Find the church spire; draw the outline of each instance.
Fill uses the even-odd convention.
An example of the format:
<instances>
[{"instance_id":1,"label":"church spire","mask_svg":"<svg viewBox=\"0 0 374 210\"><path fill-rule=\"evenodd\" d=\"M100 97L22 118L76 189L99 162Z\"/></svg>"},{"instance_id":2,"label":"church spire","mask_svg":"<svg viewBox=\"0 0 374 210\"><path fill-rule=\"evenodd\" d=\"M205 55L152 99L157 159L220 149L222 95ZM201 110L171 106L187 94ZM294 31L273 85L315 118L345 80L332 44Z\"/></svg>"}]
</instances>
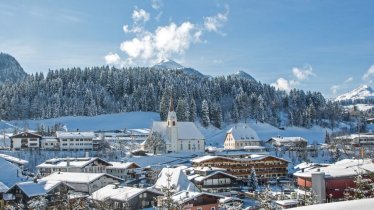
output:
<instances>
[{"instance_id":1,"label":"church spire","mask_svg":"<svg viewBox=\"0 0 374 210\"><path fill-rule=\"evenodd\" d=\"M173 98L171 95L169 107L169 112L173 112L174 111L173 102Z\"/></svg>"}]
</instances>

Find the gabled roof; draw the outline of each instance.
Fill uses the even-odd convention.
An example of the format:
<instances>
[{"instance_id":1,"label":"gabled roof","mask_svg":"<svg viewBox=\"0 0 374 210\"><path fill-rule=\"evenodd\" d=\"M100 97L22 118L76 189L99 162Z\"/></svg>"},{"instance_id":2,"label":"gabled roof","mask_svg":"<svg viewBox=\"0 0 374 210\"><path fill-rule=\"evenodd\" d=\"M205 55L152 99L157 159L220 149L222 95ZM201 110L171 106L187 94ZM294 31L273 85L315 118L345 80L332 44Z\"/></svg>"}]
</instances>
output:
<instances>
[{"instance_id":1,"label":"gabled roof","mask_svg":"<svg viewBox=\"0 0 374 210\"><path fill-rule=\"evenodd\" d=\"M234 178L232 179L236 179L239 178L235 176L221 171L217 171L215 172L214 172L206 176L201 176L194 178L194 180L200 182L210 178L210 177L214 176L218 174L221 174L227 177Z\"/></svg>"},{"instance_id":2,"label":"gabled roof","mask_svg":"<svg viewBox=\"0 0 374 210\"><path fill-rule=\"evenodd\" d=\"M237 125L233 127L227 131L227 134L231 133L236 141L261 141L256 132L248 125L240 123L240 124Z\"/></svg>"},{"instance_id":3,"label":"gabled roof","mask_svg":"<svg viewBox=\"0 0 374 210\"><path fill-rule=\"evenodd\" d=\"M26 132L22 132L17 134L16 134L12 136L9 137L11 138L42 138L42 136L34 133Z\"/></svg>"},{"instance_id":4,"label":"gabled roof","mask_svg":"<svg viewBox=\"0 0 374 210\"><path fill-rule=\"evenodd\" d=\"M108 166L112 166L112 164L108 162L103 159L96 157L90 157L86 158L56 158L50 159L41 164L38 165L37 168L66 168L67 166L68 160L69 162L70 167L81 168L83 168L88 165L95 161L99 161L100 162L104 165Z\"/></svg>"},{"instance_id":5,"label":"gabled roof","mask_svg":"<svg viewBox=\"0 0 374 210\"><path fill-rule=\"evenodd\" d=\"M220 159L233 160L235 159L227 157L219 156L212 156L208 155L206 156L198 157L191 160L191 162L198 163L204 162L209 160Z\"/></svg>"},{"instance_id":6,"label":"gabled roof","mask_svg":"<svg viewBox=\"0 0 374 210\"><path fill-rule=\"evenodd\" d=\"M178 122L176 123L178 134L178 139L181 140L191 140L189 139L198 140L204 140L205 138L193 122ZM152 128L152 132L156 131L160 133L162 137L166 140L167 143L170 142L168 135L167 126L167 122L154 121L153 124Z\"/></svg>"},{"instance_id":7,"label":"gabled roof","mask_svg":"<svg viewBox=\"0 0 374 210\"><path fill-rule=\"evenodd\" d=\"M112 184L110 184L92 193L91 198L95 200L102 201L109 199L120 201L127 201L133 198L142 193L146 192L155 193L153 194L163 195L163 193L153 189L146 189L138 188L123 186L116 186Z\"/></svg>"},{"instance_id":8,"label":"gabled roof","mask_svg":"<svg viewBox=\"0 0 374 210\"><path fill-rule=\"evenodd\" d=\"M106 173L84 173L66 172L55 172L41 179L44 180L52 180L61 181L69 183L90 183L102 177L103 176L107 176L119 181L124 181L124 180Z\"/></svg>"},{"instance_id":9,"label":"gabled roof","mask_svg":"<svg viewBox=\"0 0 374 210\"><path fill-rule=\"evenodd\" d=\"M220 195L204 192L196 192L186 191L187 190L176 193L172 197L172 199L177 202L182 203L186 203L197 198L198 197L205 195L215 197L216 197L218 201L218 199L224 198L225 197Z\"/></svg>"},{"instance_id":10,"label":"gabled roof","mask_svg":"<svg viewBox=\"0 0 374 210\"><path fill-rule=\"evenodd\" d=\"M180 191L184 190L193 189L193 190L197 189L195 185L191 182L189 181L187 176L185 175L183 171L186 167L184 166L179 166L181 167L173 168L163 168L160 173L156 182L154 186L157 189L162 190L162 188L166 187L170 184L170 186L174 186L176 191ZM172 175L171 176L170 183L167 181L168 177L168 174Z\"/></svg>"},{"instance_id":11,"label":"gabled roof","mask_svg":"<svg viewBox=\"0 0 374 210\"><path fill-rule=\"evenodd\" d=\"M296 142L306 142L306 143L308 142L305 138L301 137L272 137L272 138L268 140L268 142L270 141L274 141L279 144L285 143Z\"/></svg>"},{"instance_id":12,"label":"gabled roof","mask_svg":"<svg viewBox=\"0 0 374 210\"><path fill-rule=\"evenodd\" d=\"M13 188L17 187L24 192L25 195L30 198L36 196L46 195L47 194L52 190L63 183L64 182L53 180L41 180L43 181L36 182L36 183L32 181L24 182L20 182L11 187L8 191L9 193Z\"/></svg>"}]
</instances>

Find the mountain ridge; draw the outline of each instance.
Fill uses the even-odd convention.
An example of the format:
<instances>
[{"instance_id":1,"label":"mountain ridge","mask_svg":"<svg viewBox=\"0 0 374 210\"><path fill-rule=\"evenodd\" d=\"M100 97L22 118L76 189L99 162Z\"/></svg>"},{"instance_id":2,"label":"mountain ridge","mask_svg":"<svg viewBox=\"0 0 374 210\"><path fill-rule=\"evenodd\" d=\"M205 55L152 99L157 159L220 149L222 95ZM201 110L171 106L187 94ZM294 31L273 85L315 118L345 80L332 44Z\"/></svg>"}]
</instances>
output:
<instances>
[{"instance_id":1,"label":"mountain ridge","mask_svg":"<svg viewBox=\"0 0 374 210\"><path fill-rule=\"evenodd\" d=\"M350 101L361 100L374 99L374 90L369 86L365 84L364 85L360 85L359 87L354 89L335 98L335 101L339 102L344 101Z\"/></svg>"},{"instance_id":2,"label":"mountain ridge","mask_svg":"<svg viewBox=\"0 0 374 210\"><path fill-rule=\"evenodd\" d=\"M6 53L0 52L0 84L4 83L7 81L13 82L17 82L23 80L27 75L27 74L23 69L17 60L12 56Z\"/></svg>"}]
</instances>

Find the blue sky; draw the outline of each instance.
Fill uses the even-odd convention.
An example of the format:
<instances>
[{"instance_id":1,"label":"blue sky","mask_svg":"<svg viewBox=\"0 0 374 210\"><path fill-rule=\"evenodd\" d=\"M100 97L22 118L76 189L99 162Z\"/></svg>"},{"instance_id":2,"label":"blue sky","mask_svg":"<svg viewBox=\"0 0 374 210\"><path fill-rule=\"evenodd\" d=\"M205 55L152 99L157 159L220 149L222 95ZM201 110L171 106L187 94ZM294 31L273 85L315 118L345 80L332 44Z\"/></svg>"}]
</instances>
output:
<instances>
[{"instance_id":1,"label":"blue sky","mask_svg":"<svg viewBox=\"0 0 374 210\"><path fill-rule=\"evenodd\" d=\"M332 1L314 0L265 1L237 0L233 1L197 0L186 1L178 0L158 0L138 1L70 0L62 1L42 0L28 1L0 0L0 51L9 53L16 57L28 73L75 66L83 67L109 64L119 66L139 65L144 66L151 65L164 58L172 59L186 66L195 68L205 74L214 75L227 75L242 69L258 80L286 90L294 87L306 90L320 91L327 97L332 97L363 84L371 84L374 77L374 16L372 12L374 1Z\"/></svg>"}]
</instances>

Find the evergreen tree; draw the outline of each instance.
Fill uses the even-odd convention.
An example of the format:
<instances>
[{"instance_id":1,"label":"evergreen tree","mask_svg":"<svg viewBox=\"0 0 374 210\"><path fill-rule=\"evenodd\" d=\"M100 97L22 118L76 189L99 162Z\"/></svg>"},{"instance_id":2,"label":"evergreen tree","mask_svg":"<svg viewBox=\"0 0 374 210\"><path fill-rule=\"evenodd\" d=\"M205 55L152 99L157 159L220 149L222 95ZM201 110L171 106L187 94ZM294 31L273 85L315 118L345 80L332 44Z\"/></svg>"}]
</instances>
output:
<instances>
[{"instance_id":1,"label":"evergreen tree","mask_svg":"<svg viewBox=\"0 0 374 210\"><path fill-rule=\"evenodd\" d=\"M196 118L197 110L196 103L194 99L192 98L190 102L189 111L189 121L194 122Z\"/></svg>"},{"instance_id":2,"label":"evergreen tree","mask_svg":"<svg viewBox=\"0 0 374 210\"><path fill-rule=\"evenodd\" d=\"M205 127L209 126L210 122L209 113L209 107L208 102L204 99L202 103L202 118L201 116L202 120L202 125Z\"/></svg>"},{"instance_id":3,"label":"evergreen tree","mask_svg":"<svg viewBox=\"0 0 374 210\"><path fill-rule=\"evenodd\" d=\"M254 191L257 189L258 185L258 181L256 173L254 167L252 167L251 172L248 178L248 185L251 190Z\"/></svg>"}]
</instances>

